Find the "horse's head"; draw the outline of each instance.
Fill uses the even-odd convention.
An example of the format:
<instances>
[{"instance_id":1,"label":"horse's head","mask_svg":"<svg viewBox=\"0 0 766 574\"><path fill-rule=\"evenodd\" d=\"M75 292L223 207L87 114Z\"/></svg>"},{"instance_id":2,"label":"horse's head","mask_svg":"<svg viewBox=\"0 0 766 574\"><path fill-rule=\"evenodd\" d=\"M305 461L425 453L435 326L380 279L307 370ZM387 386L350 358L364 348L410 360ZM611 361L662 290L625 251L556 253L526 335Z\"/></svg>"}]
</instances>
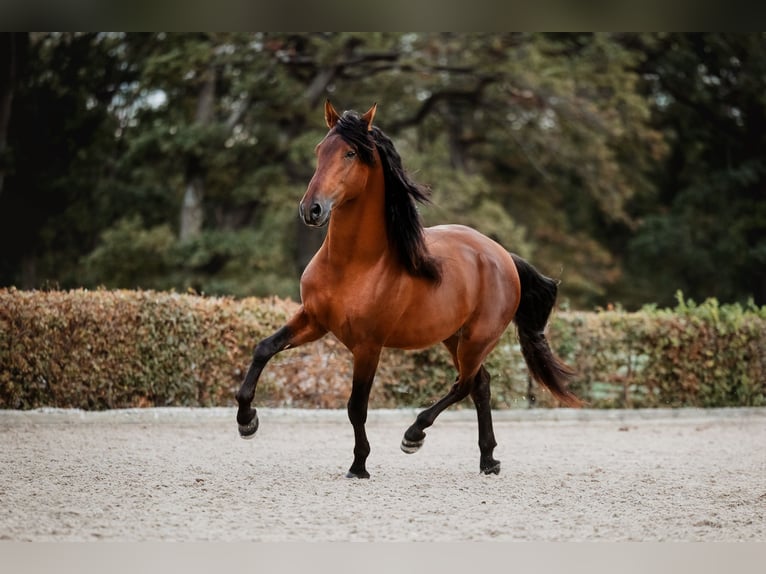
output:
<instances>
[{"instance_id":1,"label":"horse's head","mask_svg":"<svg viewBox=\"0 0 766 574\"><path fill-rule=\"evenodd\" d=\"M370 173L375 164L375 146L371 133L373 120L376 110L375 104L363 115L347 111L340 116L328 100L325 105L325 120L330 130L326 136L316 147L317 167L299 207L301 217L307 225L319 227L325 225L329 220L332 210L347 201L356 197L366 188Z\"/></svg>"}]
</instances>

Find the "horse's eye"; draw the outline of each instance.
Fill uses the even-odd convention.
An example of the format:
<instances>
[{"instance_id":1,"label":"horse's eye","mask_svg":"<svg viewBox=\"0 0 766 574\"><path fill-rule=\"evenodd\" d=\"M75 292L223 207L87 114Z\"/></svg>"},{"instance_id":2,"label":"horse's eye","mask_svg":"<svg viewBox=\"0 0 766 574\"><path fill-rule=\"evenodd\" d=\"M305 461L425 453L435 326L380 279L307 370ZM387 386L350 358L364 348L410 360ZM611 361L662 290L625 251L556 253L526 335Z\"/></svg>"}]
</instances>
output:
<instances>
[{"instance_id":1,"label":"horse's eye","mask_svg":"<svg viewBox=\"0 0 766 574\"><path fill-rule=\"evenodd\" d=\"M346 159L350 159L355 157L356 156L356 152L354 150L350 150L346 152L345 157Z\"/></svg>"}]
</instances>

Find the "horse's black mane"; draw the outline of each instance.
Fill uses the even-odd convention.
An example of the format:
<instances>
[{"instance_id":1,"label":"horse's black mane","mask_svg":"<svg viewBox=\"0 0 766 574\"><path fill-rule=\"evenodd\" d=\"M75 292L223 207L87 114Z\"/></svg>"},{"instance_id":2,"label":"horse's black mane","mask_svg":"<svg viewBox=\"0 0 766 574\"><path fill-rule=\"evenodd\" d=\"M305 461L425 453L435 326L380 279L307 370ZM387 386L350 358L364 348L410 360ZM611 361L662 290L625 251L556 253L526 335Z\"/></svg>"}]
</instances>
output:
<instances>
[{"instance_id":1,"label":"horse's black mane","mask_svg":"<svg viewBox=\"0 0 766 574\"><path fill-rule=\"evenodd\" d=\"M430 193L428 188L411 180L403 168L401 158L395 148L391 139L374 125L369 132L367 124L357 112L345 111L333 129L348 143L354 147L360 160L369 165L374 165L374 151L376 147L381 161L385 182L386 227L389 240L404 267L410 274L437 282L441 280L441 270L438 261L428 252L425 242L424 230L415 202L428 203Z\"/></svg>"}]
</instances>

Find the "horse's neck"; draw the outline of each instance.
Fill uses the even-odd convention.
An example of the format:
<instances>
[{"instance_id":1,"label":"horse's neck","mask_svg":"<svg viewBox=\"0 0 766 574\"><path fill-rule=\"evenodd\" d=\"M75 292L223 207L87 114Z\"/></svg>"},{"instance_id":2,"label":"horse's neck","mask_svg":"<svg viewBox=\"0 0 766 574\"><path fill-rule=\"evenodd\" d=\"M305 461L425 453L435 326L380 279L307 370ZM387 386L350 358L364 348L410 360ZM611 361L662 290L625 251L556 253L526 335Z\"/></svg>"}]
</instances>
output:
<instances>
[{"instance_id":1,"label":"horse's neck","mask_svg":"<svg viewBox=\"0 0 766 574\"><path fill-rule=\"evenodd\" d=\"M331 216L328 233L324 247L333 266L360 265L371 265L388 255L389 249L385 221L385 193L382 175L369 183L367 187L354 199L337 208Z\"/></svg>"}]
</instances>

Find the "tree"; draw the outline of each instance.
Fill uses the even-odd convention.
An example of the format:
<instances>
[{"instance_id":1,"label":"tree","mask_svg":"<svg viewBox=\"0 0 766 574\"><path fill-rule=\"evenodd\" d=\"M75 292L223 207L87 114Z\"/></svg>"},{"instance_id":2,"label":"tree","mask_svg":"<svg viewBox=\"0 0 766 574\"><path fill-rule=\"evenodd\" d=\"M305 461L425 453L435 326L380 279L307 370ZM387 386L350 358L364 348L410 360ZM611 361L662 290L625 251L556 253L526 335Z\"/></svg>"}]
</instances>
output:
<instances>
[{"instance_id":1,"label":"tree","mask_svg":"<svg viewBox=\"0 0 766 574\"><path fill-rule=\"evenodd\" d=\"M627 207L631 200L652 193L651 169L664 152L662 135L650 125L650 106L641 93L641 76L634 68L639 56L622 45L620 37L609 35L468 34L422 34L401 38L406 48L400 66L417 76L397 99L402 116L391 123L394 128L415 128L415 146L424 158L416 160L428 176L428 166L442 166L433 180L437 204L460 206L446 217L461 220L492 233L510 249L525 251L551 273L562 273L564 295L580 306L603 301L620 279L620 256L610 248L616 229L624 236L635 223ZM470 179L485 191L472 200L472 186L461 188L453 183ZM497 214L502 213L505 233L497 232ZM481 205L492 205L481 218Z\"/></svg>"},{"instance_id":2,"label":"tree","mask_svg":"<svg viewBox=\"0 0 766 574\"><path fill-rule=\"evenodd\" d=\"M562 299L579 308L618 302L632 308L650 300L667 303L679 287L689 296L740 299L766 292L763 201L764 35L449 33L337 33L83 34L30 34L22 46L15 84L0 84L0 101L13 100L0 172L5 174L0 203L0 282L32 287L46 284L191 289L212 293L298 296L298 276L322 240L322 233L302 226L294 214L314 167L314 148L326 132L320 106L328 96L338 108L365 109L378 102L377 124L392 137L414 178L432 187L434 204L421 209L426 223L462 222L477 228L561 279ZM0 58L0 69L9 70L9 58Z\"/></svg>"},{"instance_id":3,"label":"tree","mask_svg":"<svg viewBox=\"0 0 766 574\"><path fill-rule=\"evenodd\" d=\"M100 183L112 164L114 119L107 108L120 82L121 71L110 53L111 39L99 34L34 34L16 38L16 57L26 63L18 71L8 129L5 159L7 172L0 201L0 276L5 284L14 283L30 288L48 282L65 284L76 281L78 256L94 244L101 222Z\"/></svg>"},{"instance_id":4,"label":"tree","mask_svg":"<svg viewBox=\"0 0 766 574\"><path fill-rule=\"evenodd\" d=\"M5 156L7 152L8 131L14 95L17 88L17 80L19 73L19 69L26 53L27 34L19 33L0 33L0 195L2 195L5 175L9 161Z\"/></svg>"},{"instance_id":5,"label":"tree","mask_svg":"<svg viewBox=\"0 0 766 574\"><path fill-rule=\"evenodd\" d=\"M641 224L630 241L629 275L643 291L652 288L659 302L668 303L677 289L698 300L713 296L729 301L753 298L757 304L766 304L766 203L763 196L766 183L766 160L763 153L766 143L766 39L763 34L694 34L663 36L641 44L639 49L648 54L642 70L648 79L656 122L671 143L671 152L658 177L658 202L641 206Z\"/></svg>"}]
</instances>

